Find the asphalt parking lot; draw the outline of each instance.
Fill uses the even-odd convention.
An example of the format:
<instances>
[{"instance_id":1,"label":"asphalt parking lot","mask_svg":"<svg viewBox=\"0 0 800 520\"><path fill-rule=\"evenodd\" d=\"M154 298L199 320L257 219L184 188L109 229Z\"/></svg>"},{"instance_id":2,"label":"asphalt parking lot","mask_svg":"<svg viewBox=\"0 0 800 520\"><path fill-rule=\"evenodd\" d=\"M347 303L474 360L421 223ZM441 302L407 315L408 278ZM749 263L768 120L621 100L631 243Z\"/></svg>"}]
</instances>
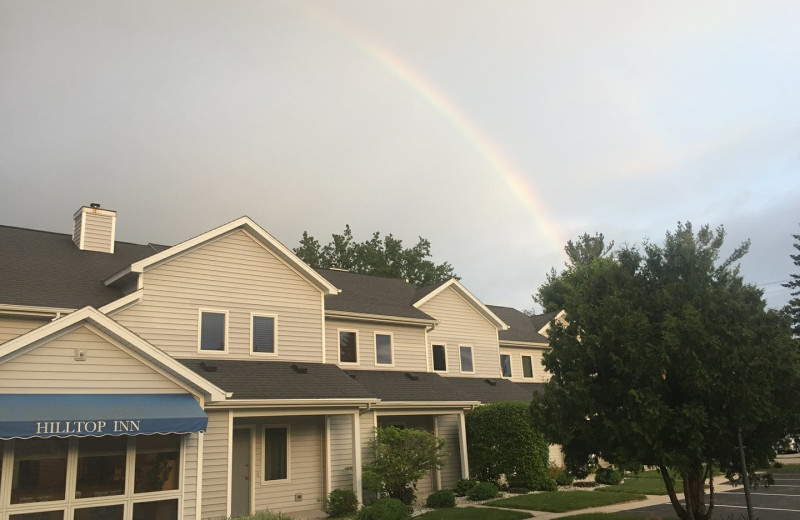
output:
<instances>
[{"instance_id":1,"label":"asphalt parking lot","mask_svg":"<svg viewBox=\"0 0 800 520\"><path fill-rule=\"evenodd\" d=\"M761 487L751 489L751 495L754 511L754 518L760 520L797 520L800 516L800 473L774 473L775 484L767 488ZM732 520L747 519L747 510L743 487L738 487L728 491L715 493L715 508L713 516L714 520ZM626 511L626 513L647 514L652 514L667 518L672 518L676 517L672 506L668 504Z\"/></svg>"}]
</instances>

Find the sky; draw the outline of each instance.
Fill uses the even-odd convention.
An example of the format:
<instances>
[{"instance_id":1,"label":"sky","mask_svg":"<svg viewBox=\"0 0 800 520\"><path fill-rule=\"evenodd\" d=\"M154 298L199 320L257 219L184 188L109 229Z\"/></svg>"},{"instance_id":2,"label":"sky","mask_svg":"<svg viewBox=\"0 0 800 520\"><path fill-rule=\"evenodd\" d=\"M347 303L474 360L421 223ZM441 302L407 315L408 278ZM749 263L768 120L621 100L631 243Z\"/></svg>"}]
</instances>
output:
<instances>
[{"instance_id":1,"label":"sky","mask_svg":"<svg viewBox=\"0 0 800 520\"><path fill-rule=\"evenodd\" d=\"M463 284L484 303L538 310L531 298L550 270L564 267L564 244L582 234L600 232L618 244L658 242L681 221L726 228L728 253L748 238L751 252L740 262L745 280L763 287L769 306L782 307L790 293L779 284L798 271L789 257L800 225L800 11L799 1L483 0L164 1L4 0L0 2L0 224L71 233L73 212L92 201L117 211L117 240L139 243L175 244L247 214L287 247L296 247L304 230L324 243L349 224L359 242L380 231L413 246L421 235L431 242L434 261L452 263Z\"/></svg>"}]
</instances>

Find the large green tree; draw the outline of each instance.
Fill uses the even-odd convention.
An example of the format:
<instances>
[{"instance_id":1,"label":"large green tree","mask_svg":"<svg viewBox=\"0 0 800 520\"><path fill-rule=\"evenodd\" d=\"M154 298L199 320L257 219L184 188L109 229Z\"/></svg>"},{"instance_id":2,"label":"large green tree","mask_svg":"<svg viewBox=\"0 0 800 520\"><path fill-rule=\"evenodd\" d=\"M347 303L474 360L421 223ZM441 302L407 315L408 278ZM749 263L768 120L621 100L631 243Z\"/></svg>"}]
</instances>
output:
<instances>
[{"instance_id":1,"label":"large green tree","mask_svg":"<svg viewBox=\"0 0 800 520\"><path fill-rule=\"evenodd\" d=\"M741 244L726 260L719 260L725 234L723 228L702 227L696 234L688 223L667 234L662 245L646 241L642 249L627 245L611 255L598 255L568 266L538 292L545 305L557 299L565 313L565 321L552 321L549 335L551 350L544 355L544 365L552 375L542 394L534 396L531 410L544 427L550 440L563 445L568 466L581 466L592 454L624 467L653 466L660 468L674 509L682 520L704 520L710 518L714 502L714 489L710 477L715 468L741 472L737 447L737 432L741 428L749 464L764 463L774 455L772 444L781 438L800 399L798 354L792 345L790 327L785 314L766 309L761 290L742 280L736 263L746 253L750 243ZM678 475L684 483L685 505L678 499L671 475ZM706 505L706 483L710 482L710 505Z\"/></svg>"},{"instance_id":2,"label":"large green tree","mask_svg":"<svg viewBox=\"0 0 800 520\"><path fill-rule=\"evenodd\" d=\"M800 270L796 273L792 273L788 282L781 285L791 290L790 294L792 297L789 301L786 307L786 311L790 314L793 322L793 331L796 336L800 336ZM800 268L800 234L792 234L795 240L794 247L799 253L790 255L796 267Z\"/></svg>"},{"instance_id":3,"label":"large green tree","mask_svg":"<svg viewBox=\"0 0 800 520\"><path fill-rule=\"evenodd\" d=\"M331 242L323 246L312 236L304 232L299 246L292 251L302 260L313 267L327 268L334 267L345 269L358 273L403 279L417 286L425 286L448 280L456 276L453 267L447 262L436 264L430 260L430 242L421 237L414 247L404 248L401 240L394 238L392 233L382 237L379 232L373 233L372 238L361 243L355 240L348 224L342 234L333 234Z\"/></svg>"}]
</instances>

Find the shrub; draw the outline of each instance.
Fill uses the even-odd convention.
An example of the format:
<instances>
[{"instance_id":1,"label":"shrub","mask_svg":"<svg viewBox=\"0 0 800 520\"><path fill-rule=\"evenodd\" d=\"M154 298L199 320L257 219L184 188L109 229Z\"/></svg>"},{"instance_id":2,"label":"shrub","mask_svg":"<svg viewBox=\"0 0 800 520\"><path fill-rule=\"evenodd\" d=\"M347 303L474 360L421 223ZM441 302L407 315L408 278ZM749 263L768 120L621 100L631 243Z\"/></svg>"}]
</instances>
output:
<instances>
[{"instance_id":1,"label":"shrub","mask_svg":"<svg viewBox=\"0 0 800 520\"><path fill-rule=\"evenodd\" d=\"M535 427L528 403L514 402L503 402L481 406L466 415L467 440L471 471L477 479L487 482L499 482L502 474L507 476L510 487L526 487L530 489L538 489L547 486L547 471L549 460L549 446L544 437Z\"/></svg>"},{"instance_id":2,"label":"shrub","mask_svg":"<svg viewBox=\"0 0 800 520\"><path fill-rule=\"evenodd\" d=\"M331 517L340 517L349 515L358 511L358 501L355 492L351 490L335 489L323 500L325 512Z\"/></svg>"},{"instance_id":3,"label":"shrub","mask_svg":"<svg viewBox=\"0 0 800 520\"><path fill-rule=\"evenodd\" d=\"M477 480L467 479L461 479L457 481L454 489L455 495L461 497L466 496L467 492L475 486L478 482Z\"/></svg>"},{"instance_id":4,"label":"shrub","mask_svg":"<svg viewBox=\"0 0 800 520\"><path fill-rule=\"evenodd\" d=\"M509 487L508 492L508 493L515 494L527 494L530 490L524 487Z\"/></svg>"},{"instance_id":5,"label":"shrub","mask_svg":"<svg viewBox=\"0 0 800 520\"><path fill-rule=\"evenodd\" d=\"M449 490L440 490L429 495L426 501L426 507L433 508L450 508L455 507L455 494Z\"/></svg>"},{"instance_id":6,"label":"shrub","mask_svg":"<svg viewBox=\"0 0 800 520\"><path fill-rule=\"evenodd\" d=\"M361 509L357 516L357 520L410 520L411 514L406 504L397 499L391 498L381 498L372 504Z\"/></svg>"},{"instance_id":7,"label":"shrub","mask_svg":"<svg viewBox=\"0 0 800 520\"><path fill-rule=\"evenodd\" d=\"M568 486L572 484L575 478L562 467L554 464L550 464L548 471L548 477L555 481L557 486Z\"/></svg>"},{"instance_id":8,"label":"shrub","mask_svg":"<svg viewBox=\"0 0 800 520\"><path fill-rule=\"evenodd\" d=\"M783 468L783 463L782 463L779 461L775 461L773 465L773 466L775 469L779 469Z\"/></svg>"},{"instance_id":9,"label":"shrub","mask_svg":"<svg viewBox=\"0 0 800 520\"><path fill-rule=\"evenodd\" d=\"M443 452L444 441L429 432L412 429L399 429L391 426L386 428L376 428L374 439L369 441L369 445L374 455L373 461L363 466L363 484L368 490L386 494L391 498L396 498L407 504L414 503L416 482L428 472L442 467L447 453Z\"/></svg>"},{"instance_id":10,"label":"shrub","mask_svg":"<svg viewBox=\"0 0 800 520\"><path fill-rule=\"evenodd\" d=\"M610 467L606 468L599 467L595 475L595 481L601 484L614 485L618 484L622 481L623 477L620 471Z\"/></svg>"},{"instance_id":11,"label":"shrub","mask_svg":"<svg viewBox=\"0 0 800 520\"><path fill-rule=\"evenodd\" d=\"M481 482L477 484L467 492L467 496L470 500L479 501L497 497L498 495L498 488L494 483L488 482Z\"/></svg>"},{"instance_id":12,"label":"shrub","mask_svg":"<svg viewBox=\"0 0 800 520\"><path fill-rule=\"evenodd\" d=\"M536 491L558 491L558 486L555 480L550 478L547 478L537 483L537 486L533 489Z\"/></svg>"}]
</instances>

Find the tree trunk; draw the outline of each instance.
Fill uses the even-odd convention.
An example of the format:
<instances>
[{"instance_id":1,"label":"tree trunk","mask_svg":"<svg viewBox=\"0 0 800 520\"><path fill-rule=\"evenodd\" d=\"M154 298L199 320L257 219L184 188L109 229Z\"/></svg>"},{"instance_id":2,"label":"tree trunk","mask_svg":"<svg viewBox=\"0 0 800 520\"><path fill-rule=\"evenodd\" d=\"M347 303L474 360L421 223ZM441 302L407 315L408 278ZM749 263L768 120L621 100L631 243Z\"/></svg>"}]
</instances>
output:
<instances>
[{"instance_id":1,"label":"tree trunk","mask_svg":"<svg viewBox=\"0 0 800 520\"><path fill-rule=\"evenodd\" d=\"M671 478L667 467L663 465L659 465L663 480L665 484L670 500L672 506L680 520L709 520L712 511L712 507L707 507L705 503L705 487L706 473L705 468L701 465L686 474L682 475L684 485L685 507L681 503L677 496L672 478ZM713 486L711 494L712 503L713 505Z\"/></svg>"}]
</instances>

